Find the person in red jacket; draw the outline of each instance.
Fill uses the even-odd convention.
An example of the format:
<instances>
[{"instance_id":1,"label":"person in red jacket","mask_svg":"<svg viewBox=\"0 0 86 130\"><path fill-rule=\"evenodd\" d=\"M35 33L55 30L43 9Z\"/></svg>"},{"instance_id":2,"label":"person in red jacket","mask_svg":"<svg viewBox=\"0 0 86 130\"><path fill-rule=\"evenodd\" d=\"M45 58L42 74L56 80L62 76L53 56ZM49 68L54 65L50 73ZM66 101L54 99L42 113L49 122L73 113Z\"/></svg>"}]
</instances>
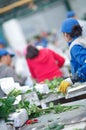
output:
<instances>
[{"instance_id":1,"label":"person in red jacket","mask_svg":"<svg viewBox=\"0 0 86 130\"><path fill-rule=\"evenodd\" d=\"M28 67L31 73L32 77L33 78L38 82L42 82L46 80L46 79L51 80L52 80L56 77L58 78L63 76L63 74L61 70L59 69L64 65L65 59L63 57L51 50L47 48L41 48L40 50L36 48L36 47L32 45L28 45L26 52L26 59Z\"/></svg>"}]
</instances>

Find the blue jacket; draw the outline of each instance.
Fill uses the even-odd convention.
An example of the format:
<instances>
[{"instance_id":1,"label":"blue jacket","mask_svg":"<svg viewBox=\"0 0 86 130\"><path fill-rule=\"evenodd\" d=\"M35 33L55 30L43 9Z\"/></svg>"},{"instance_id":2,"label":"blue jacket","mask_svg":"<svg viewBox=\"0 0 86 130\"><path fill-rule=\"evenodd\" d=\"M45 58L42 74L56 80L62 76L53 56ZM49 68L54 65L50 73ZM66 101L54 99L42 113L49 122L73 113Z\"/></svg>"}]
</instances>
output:
<instances>
[{"instance_id":1,"label":"blue jacket","mask_svg":"<svg viewBox=\"0 0 86 130\"><path fill-rule=\"evenodd\" d=\"M82 45L78 44L80 43L75 43L75 46L74 44L70 50L71 61L70 59L71 69L72 75L76 74L81 78L81 82L85 82L86 80L86 48ZM72 46L70 45L74 43L72 42L76 39L73 39L73 41L69 43L69 47Z\"/></svg>"}]
</instances>

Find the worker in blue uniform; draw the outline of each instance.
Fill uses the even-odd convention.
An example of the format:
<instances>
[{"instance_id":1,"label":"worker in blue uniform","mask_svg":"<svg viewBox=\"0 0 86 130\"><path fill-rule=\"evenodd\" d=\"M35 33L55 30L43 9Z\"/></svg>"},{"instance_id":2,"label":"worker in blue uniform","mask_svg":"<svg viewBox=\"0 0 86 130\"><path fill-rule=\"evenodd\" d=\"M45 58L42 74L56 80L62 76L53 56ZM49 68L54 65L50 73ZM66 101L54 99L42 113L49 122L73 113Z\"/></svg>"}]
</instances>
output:
<instances>
[{"instance_id":1,"label":"worker in blue uniform","mask_svg":"<svg viewBox=\"0 0 86 130\"><path fill-rule=\"evenodd\" d=\"M82 28L77 20L73 18L68 19L64 20L62 24L61 31L62 32L67 43L68 43L70 55L70 63L72 76L63 80L60 85L58 89L59 89L60 92L65 93L66 93L68 87L72 85L77 82L85 82L86 80L86 38L84 37L82 37Z\"/></svg>"}]
</instances>

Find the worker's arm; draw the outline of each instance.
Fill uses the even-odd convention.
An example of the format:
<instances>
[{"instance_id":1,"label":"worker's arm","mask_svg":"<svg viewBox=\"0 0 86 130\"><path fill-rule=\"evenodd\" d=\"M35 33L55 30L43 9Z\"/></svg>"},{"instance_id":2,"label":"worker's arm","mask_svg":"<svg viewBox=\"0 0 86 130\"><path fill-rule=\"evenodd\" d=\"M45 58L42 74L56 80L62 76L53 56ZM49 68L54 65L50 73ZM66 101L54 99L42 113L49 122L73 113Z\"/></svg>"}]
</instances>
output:
<instances>
[{"instance_id":1,"label":"worker's arm","mask_svg":"<svg viewBox=\"0 0 86 130\"><path fill-rule=\"evenodd\" d=\"M78 68L76 74L73 76L77 76L75 77L77 78L73 77L75 78L72 77L72 79L74 83L78 81L82 82L86 81L86 48L82 47L84 46L77 45L79 46L74 46L71 51L71 53L78 63L80 67ZM74 78L77 79L74 81Z\"/></svg>"},{"instance_id":2,"label":"worker's arm","mask_svg":"<svg viewBox=\"0 0 86 130\"><path fill-rule=\"evenodd\" d=\"M62 67L65 61L65 58L60 55L57 53L51 50L49 50L53 55L55 59L56 60L59 67Z\"/></svg>"}]
</instances>

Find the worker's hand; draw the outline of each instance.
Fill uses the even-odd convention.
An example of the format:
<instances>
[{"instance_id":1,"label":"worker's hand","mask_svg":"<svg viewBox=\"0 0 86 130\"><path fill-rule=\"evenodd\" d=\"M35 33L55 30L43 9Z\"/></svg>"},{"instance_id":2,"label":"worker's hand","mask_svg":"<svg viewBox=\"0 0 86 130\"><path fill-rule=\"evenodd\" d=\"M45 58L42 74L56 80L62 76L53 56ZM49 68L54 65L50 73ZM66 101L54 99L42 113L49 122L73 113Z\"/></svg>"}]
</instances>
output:
<instances>
[{"instance_id":1,"label":"worker's hand","mask_svg":"<svg viewBox=\"0 0 86 130\"><path fill-rule=\"evenodd\" d=\"M66 93L67 88L71 85L72 85L72 82L70 78L66 78L68 79L63 80L58 88L58 91L63 92L61 93Z\"/></svg>"}]
</instances>

